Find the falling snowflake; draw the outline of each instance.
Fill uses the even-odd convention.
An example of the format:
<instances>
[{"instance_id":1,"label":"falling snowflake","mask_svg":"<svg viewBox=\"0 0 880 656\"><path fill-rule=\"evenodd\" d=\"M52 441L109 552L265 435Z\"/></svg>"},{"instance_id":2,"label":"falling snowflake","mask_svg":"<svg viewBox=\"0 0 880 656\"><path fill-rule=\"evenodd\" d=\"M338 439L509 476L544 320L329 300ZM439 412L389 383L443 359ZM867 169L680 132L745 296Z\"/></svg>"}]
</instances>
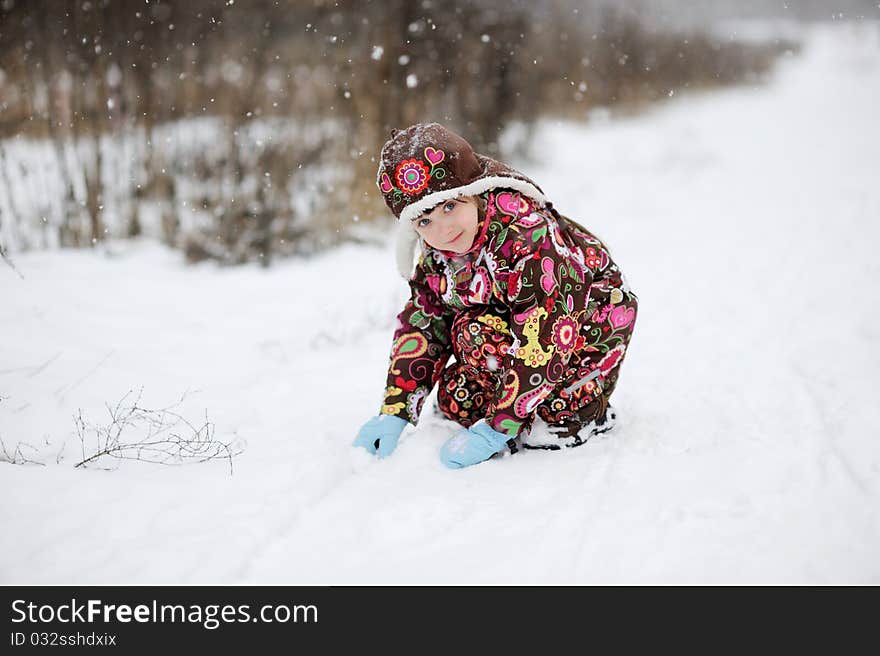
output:
<instances>
[{"instance_id":1,"label":"falling snowflake","mask_svg":"<svg viewBox=\"0 0 880 656\"><path fill-rule=\"evenodd\" d=\"M408 88L415 88L418 84L418 79L416 75L411 73L406 77L406 83Z\"/></svg>"},{"instance_id":2,"label":"falling snowflake","mask_svg":"<svg viewBox=\"0 0 880 656\"><path fill-rule=\"evenodd\" d=\"M371 57L372 60L377 61L381 59L383 55L384 51L384 47L376 45L378 46L373 46Z\"/></svg>"}]
</instances>

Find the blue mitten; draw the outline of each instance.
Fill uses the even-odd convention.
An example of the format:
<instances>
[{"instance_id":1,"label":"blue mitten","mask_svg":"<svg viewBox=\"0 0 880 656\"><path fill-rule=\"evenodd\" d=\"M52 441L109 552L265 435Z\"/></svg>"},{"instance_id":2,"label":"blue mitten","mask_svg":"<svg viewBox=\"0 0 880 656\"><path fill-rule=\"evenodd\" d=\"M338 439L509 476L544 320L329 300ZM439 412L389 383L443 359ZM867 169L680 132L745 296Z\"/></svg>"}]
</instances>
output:
<instances>
[{"instance_id":1,"label":"blue mitten","mask_svg":"<svg viewBox=\"0 0 880 656\"><path fill-rule=\"evenodd\" d=\"M445 443L440 452L440 459L448 468L461 468L482 462L490 458L494 454L504 449L511 438L509 435L496 432L485 421L480 421L467 429L463 429Z\"/></svg>"},{"instance_id":2,"label":"blue mitten","mask_svg":"<svg viewBox=\"0 0 880 656\"><path fill-rule=\"evenodd\" d=\"M361 428L352 446L360 446L381 458L388 457L396 447L401 434L408 422L402 418L390 415L380 414L367 421Z\"/></svg>"}]
</instances>

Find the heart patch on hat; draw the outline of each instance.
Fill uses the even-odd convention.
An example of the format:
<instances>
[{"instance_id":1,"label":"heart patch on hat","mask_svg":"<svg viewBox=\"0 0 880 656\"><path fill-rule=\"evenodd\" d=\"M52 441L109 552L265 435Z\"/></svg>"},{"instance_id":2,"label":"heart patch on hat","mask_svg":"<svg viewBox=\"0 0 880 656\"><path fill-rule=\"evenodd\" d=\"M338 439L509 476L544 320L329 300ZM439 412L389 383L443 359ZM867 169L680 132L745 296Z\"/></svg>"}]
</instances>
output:
<instances>
[{"instance_id":1,"label":"heart patch on hat","mask_svg":"<svg viewBox=\"0 0 880 656\"><path fill-rule=\"evenodd\" d=\"M445 159L445 152L442 150L433 148L429 146L425 148L424 153L427 160L432 166L436 166Z\"/></svg>"}]
</instances>

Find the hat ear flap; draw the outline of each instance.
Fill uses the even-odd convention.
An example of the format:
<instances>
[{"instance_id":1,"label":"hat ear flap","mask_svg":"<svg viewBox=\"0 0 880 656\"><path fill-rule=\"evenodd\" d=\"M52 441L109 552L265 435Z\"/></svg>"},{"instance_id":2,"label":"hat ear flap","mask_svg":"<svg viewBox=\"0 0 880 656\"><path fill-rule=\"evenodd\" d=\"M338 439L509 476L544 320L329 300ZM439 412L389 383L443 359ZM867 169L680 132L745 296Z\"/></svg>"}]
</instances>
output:
<instances>
[{"instance_id":1,"label":"hat ear flap","mask_svg":"<svg viewBox=\"0 0 880 656\"><path fill-rule=\"evenodd\" d=\"M396 233L395 253L397 268L401 276L407 280L411 278L414 271L415 259L415 250L418 243L419 237L409 221L399 220Z\"/></svg>"}]
</instances>

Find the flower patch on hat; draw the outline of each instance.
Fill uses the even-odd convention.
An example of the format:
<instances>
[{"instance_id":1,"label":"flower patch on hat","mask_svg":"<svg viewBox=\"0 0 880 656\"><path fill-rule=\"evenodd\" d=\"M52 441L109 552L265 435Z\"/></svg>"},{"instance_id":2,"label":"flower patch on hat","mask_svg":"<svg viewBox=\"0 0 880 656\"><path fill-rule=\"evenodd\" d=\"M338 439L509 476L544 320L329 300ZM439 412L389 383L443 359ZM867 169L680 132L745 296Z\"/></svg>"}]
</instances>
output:
<instances>
[{"instance_id":1,"label":"flower patch on hat","mask_svg":"<svg viewBox=\"0 0 880 656\"><path fill-rule=\"evenodd\" d=\"M409 195L415 195L427 188L430 173L427 167L420 161L416 159L408 159L400 163L395 170L395 179L400 189L405 193Z\"/></svg>"},{"instance_id":2,"label":"flower patch on hat","mask_svg":"<svg viewBox=\"0 0 880 656\"><path fill-rule=\"evenodd\" d=\"M424 149L424 159L409 158L399 163L395 168L393 181L386 171L382 173L379 186L384 194L394 193L394 202L398 202L403 195L416 196L428 188L430 179L434 178L439 180L445 178L447 174L446 169L440 165L447 157L443 150L429 146Z\"/></svg>"}]
</instances>

